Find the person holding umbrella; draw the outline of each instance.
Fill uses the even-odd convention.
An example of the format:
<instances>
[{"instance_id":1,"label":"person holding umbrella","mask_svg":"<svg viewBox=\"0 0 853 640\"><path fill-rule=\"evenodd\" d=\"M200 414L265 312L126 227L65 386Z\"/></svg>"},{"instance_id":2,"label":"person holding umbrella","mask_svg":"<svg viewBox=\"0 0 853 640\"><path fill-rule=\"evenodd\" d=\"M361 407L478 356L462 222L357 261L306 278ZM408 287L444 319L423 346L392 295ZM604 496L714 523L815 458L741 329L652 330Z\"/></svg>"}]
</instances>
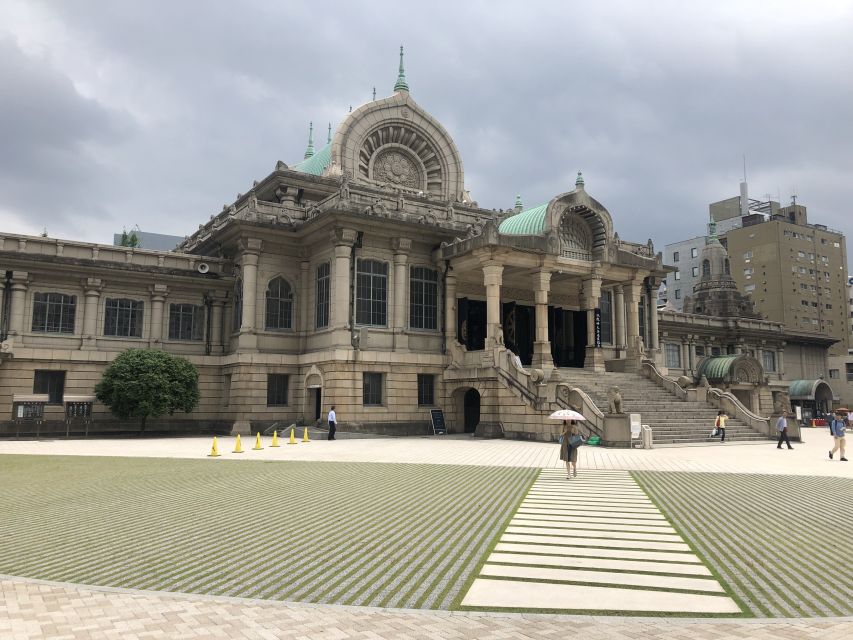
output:
<instances>
[{"instance_id":1,"label":"person holding umbrella","mask_svg":"<svg viewBox=\"0 0 853 640\"><path fill-rule=\"evenodd\" d=\"M584 444L585 440L581 434L576 420L585 420L584 416L577 412L572 410L561 410L551 414L550 419L563 419L562 428L560 434L560 459L566 463L567 479L577 476L577 467L578 447Z\"/></svg>"}]
</instances>

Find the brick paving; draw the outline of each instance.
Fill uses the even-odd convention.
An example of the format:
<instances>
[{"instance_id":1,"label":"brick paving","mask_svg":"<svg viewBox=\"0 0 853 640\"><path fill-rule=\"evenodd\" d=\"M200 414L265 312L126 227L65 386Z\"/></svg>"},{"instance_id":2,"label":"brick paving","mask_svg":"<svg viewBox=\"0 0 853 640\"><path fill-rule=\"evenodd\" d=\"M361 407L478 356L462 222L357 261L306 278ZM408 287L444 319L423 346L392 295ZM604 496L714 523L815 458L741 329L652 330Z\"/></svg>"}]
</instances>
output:
<instances>
[{"instance_id":1,"label":"brick paving","mask_svg":"<svg viewBox=\"0 0 853 640\"><path fill-rule=\"evenodd\" d=\"M660 640L721 640L749 638L753 640L846 640L853 631L853 618L786 620L718 620L647 618L609 618L551 615L410 611L276 602L101 589L0 577L0 639L9 640L174 640L217 639L240 640L322 639L326 640L373 639L480 639L583 638L587 640L623 640L650 637Z\"/></svg>"}]
</instances>

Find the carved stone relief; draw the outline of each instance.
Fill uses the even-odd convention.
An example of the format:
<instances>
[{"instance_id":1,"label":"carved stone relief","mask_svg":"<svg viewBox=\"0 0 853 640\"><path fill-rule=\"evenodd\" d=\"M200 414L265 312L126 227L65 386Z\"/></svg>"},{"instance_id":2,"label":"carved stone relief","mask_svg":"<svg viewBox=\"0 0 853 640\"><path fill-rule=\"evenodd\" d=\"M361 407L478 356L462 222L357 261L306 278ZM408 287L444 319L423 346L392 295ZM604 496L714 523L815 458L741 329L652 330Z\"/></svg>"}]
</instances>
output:
<instances>
[{"instance_id":1,"label":"carved stone relief","mask_svg":"<svg viewBox=\"0 0 853 640\"><path fill-rule=\"evenodd\" d=\"M377 181L389 183L398 186L402 186L414 189L422 187L422 181L419 170L414 161L399 151L392 149L380 153L374 161L372 178Z\"/></svg>"}]
</instances>

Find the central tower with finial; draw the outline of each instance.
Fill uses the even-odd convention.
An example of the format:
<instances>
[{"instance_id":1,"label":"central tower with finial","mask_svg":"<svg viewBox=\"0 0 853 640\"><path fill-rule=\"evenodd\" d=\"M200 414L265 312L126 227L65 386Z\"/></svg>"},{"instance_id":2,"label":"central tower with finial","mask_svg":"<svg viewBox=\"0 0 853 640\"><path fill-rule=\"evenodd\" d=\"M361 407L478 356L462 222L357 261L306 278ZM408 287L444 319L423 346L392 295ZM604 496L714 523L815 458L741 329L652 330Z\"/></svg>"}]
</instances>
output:
<instances>
[{"instance_id":1,"label":"central tower with finial","mask_svg":"<svg viewBox=\"0 0 853 640\"><path fill-rule=\"evenodd\" d=\"M401 44L400 49L400 56L398 77L394 87L394 92L409 92L409 86L407 83L405 75L403 58L404 54L403 46Z\"/></svg>"}]
</instances>

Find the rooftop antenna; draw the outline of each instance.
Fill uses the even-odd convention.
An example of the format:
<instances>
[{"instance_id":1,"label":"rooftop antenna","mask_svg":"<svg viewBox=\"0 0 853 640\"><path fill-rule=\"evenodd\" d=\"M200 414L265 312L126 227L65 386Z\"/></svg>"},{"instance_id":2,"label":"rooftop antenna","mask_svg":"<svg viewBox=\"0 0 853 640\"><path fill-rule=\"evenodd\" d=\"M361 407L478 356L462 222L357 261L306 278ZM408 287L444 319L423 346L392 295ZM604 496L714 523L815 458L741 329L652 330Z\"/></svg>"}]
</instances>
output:
<instances>
[{"instance_id":1,"label":"rooftop antenna","mask_svg":"<svg viewBox=\"0 0 853 640\"><path fill-rule=\"evenodd\" d=\"M331 143L332 137L331 127L331 123L329 123L328 126L327 140L327 144Z\"/></svg>"},{"instance_id":2,"label":"rooftop antenna","mask_svg":"<svg viewBox=\"0 0 853 640\"><path fill-rule=\"evenodd\" d=\"M376 99L376 89L374 85L372 93L373 97L373 101L377 100Z\"/></svg>"},{"instance_id":3,"label":"rooftop antenna","mask_svg":"<svg viewBox=\"0 0 853 640\"><path fill-rule=\"evenodd\" d=\"M795 186L792 190L792 191L791 199L792 205L796 205L798 196L796 187Z\"/></svg>"}]
</instances>

